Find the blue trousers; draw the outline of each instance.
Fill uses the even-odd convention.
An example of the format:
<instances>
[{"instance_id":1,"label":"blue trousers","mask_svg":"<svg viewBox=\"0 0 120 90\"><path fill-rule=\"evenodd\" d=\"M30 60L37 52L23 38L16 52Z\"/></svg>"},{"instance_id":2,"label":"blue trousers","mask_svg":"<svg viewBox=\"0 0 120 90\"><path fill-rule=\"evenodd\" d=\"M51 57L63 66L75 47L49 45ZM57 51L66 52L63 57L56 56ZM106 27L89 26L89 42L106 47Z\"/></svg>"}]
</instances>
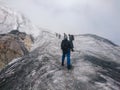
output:
<instances>
[{"instance_id":1,"label":"blue trousers","mask_svg":"<svg viewBox=\"0 0 120 90\"><path fill-rule=\"evenodd\" d=\"M64 63L65 57L67 54L67 66L71 65L70 58L70 48L67 53L64 53L63 51L62 59L62 63Z\"/></svg>"}]
</instances>

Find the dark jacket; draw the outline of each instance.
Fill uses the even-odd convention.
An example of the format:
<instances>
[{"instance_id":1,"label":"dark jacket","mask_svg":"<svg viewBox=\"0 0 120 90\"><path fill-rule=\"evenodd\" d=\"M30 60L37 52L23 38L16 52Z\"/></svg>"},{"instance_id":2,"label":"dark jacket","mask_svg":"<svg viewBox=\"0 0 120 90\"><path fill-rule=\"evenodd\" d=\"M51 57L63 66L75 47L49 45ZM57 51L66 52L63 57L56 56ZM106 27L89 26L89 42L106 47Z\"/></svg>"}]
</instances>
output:
<instances>
[{"instance_id":1,"label":"dark jacket","mask_svg":"<svg viewBox=\"0 0 120 90\"><path fill-rule=\"evenodd\" d=\"M70 45L70 48L73 49L74 48L73 41L69 41Z\"/></svg>"},{"instance_id":2,"label":"dark jacket","mask_svg":"<svg viewBox=\"0 0 120 90\"><path fill-rule=\"evenodd\" d=\"M66 39L65 39L63 40L62 40L61 44L61 48L63 52L63 53L67 53L69 49L73 49L73 45L70 43L71 42Z\"/></svg>"}]
</instances>

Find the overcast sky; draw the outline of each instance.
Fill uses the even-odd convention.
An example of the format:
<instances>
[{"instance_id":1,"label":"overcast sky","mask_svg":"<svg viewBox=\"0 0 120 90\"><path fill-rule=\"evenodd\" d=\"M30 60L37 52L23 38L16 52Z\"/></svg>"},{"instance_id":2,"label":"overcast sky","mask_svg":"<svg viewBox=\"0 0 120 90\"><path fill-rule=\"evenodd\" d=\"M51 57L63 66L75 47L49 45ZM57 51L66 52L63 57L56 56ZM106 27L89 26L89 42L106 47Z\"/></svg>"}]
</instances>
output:
<instances>
[{"instance_id":1,"label":"overcast sky","mask_svg":"<svg viewBox=\"0 0 120 90\"><path fill-rule=\"evenodd\" d=\"M120 45L120 0L3 0L7 5L16 10L21 12L27 16L32 22L40 27L48 29L55 32L62 33L69 33L78 34L89 33L96 34L100 36L104 37L111 40L116 43Z\"/></svg>"}]
</instances>

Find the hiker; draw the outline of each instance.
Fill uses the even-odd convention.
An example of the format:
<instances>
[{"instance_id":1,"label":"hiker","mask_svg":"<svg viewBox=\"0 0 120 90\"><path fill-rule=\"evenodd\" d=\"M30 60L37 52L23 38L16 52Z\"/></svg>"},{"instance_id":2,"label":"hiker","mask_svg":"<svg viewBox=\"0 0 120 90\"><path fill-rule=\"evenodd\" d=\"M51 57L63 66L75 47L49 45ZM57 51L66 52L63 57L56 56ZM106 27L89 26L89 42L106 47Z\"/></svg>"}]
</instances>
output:
<instances>
[{"instance_id":1,"label":"hiker","mask_svg":"<svg viewBox=\"0 0 120 90\"><path fill-rule=\"evenodd\" d=\"M56 38L58 35L58 33L56 33Z\"/></svg>"},{"instance_id":2,"label":"hiker","mask_svg":"<svg viewBox=\"0 0 120 90\"><path fill-rule=\"evenodd\" d=\"M69 34L69 39L72 49L72 51L74 51L73 48L74 48L73 44L74 36Z\"/></svg>"},{"instance_id":3,"label":"hiker","mask_svg":"<svg viewBox=\"0 0 120 90\"><path fill-rule=\"evenodd\" d=\"M73 48L70 43L71 42L67 39L67 35L65 36L64 37L64 38L61 43L62 55L62 61L61 65L64 66L64 61L66 54L67 56L67 66L68 70L71 69L72 65L71 67L70 56L70 51L72 50L73 52ZM65 34L64 33L64 35L65 35Z\"/></svg>"},{"instance_id":4,"label":"hiker","mask_svg":"<svg viewBox=\"0 0 120 90\"><path fill-rule=\"evenodd\" d=\"M74 40L74 35L70 35L69 33L69 40L72 41Z\"/></svg>"},{"instance_id":5,"label":"hiker","mask_svg":"<svg viewBox=\"0 0 120 90\"><path fill-rule=\"evenodd\" d=\"M67 34L64 33L64 39L67 38Z\"/></svg>"},{"instance_id":6,"label":"hiker","mask_svg":"<svg viewBox=\"0 0 120 90\"><path fill-rule=\"evenodd\" d=\"M60 40L61 36L59 33L59 38Z\"/></svg>"}]
</instances>

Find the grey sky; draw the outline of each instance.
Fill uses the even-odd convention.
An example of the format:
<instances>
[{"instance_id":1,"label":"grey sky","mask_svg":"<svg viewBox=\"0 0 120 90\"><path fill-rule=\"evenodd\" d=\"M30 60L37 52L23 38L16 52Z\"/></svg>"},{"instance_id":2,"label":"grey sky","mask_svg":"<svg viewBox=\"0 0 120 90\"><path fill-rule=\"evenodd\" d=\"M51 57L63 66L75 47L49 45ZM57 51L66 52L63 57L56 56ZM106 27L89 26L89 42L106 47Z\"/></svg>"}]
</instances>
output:
<instances>
[{"instance_id":1,"label":"grey sky","mask_svg":"<svg viewBox=\"0 0 120 90\"><path fill-rule=\"evenodd\" d=\"M21 12L27 16L32 22L40 27L48 29L52 31L63 33L65 32L68 33L80 34L83 33L91 33L96 34L103 37L107 38L120 45L120 22L120 0L4 0L5 3L16 10Z\"/></svg>"}]
</instances>

